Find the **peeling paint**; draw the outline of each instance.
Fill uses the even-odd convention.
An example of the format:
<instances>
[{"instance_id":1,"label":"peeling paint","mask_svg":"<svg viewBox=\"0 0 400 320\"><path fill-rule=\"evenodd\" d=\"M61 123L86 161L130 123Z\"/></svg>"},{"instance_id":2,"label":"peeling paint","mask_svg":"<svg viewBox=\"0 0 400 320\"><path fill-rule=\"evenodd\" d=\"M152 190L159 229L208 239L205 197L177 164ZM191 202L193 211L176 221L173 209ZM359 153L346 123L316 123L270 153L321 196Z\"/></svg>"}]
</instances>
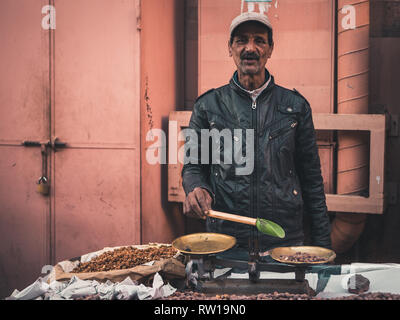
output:
<instances>
[{"instance_id":1,"label":"peeling paint","mask_svg":"<svg viewBox=\"0 0 400 320\"><path fill-rule=\"evenodd\" d=\"M150 133L152 130L154 125L152 111L150 103L149 90L148 80L148 76L146 76L145 85L145 91L144 98L146 106L146 113L148 120L148 124L150 129Z\"/></svg>"}]
</instances>

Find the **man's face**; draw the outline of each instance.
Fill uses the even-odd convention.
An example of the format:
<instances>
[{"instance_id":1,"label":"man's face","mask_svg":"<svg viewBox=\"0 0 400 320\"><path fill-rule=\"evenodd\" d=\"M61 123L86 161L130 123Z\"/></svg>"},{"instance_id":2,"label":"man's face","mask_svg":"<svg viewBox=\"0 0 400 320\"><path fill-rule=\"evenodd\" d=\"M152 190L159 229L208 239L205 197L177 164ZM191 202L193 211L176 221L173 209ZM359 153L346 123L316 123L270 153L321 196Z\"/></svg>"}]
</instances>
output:
<instances>
[{"instance_id":1,"label":"man's face","mask_svg":"<svg viewBox=\"0 0 400 320\"><path fill-rule=\"evenodd\" d=\"M265 27L256 22L247 22L240 25L235 31L233 42L229 44L229 50L230 56L232 56L239 72L243 75L256 75L262 73L268 60L271 56L273 49L273 45L268 45L268 33Z\"/></svg>"}]
</instances>

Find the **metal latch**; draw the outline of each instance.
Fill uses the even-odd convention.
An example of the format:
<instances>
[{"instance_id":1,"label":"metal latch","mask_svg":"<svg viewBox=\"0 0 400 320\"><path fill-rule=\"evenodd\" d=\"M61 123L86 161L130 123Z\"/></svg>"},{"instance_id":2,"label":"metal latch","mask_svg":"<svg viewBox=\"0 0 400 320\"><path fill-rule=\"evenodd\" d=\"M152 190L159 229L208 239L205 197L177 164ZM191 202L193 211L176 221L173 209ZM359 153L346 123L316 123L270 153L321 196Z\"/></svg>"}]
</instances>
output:
<instances>
[{"instance_id":1,"label":"metal latch","mask_svg":"<svg viewBox=\"0 0 400 320\"><path fill-rule=\"evenodd\" d=\"M37 191L44 196L48 196L50 193L50 185L48 177L47 168L48 148L50 147L55 153L58 148L65 148L67 143L60 142L57 137L50 141L46 141L42 142L38 141L23 141L22 144L27 147L41 147L42 163L42 173L41 177L37 180Z\"/></svg>"}]
</instances>

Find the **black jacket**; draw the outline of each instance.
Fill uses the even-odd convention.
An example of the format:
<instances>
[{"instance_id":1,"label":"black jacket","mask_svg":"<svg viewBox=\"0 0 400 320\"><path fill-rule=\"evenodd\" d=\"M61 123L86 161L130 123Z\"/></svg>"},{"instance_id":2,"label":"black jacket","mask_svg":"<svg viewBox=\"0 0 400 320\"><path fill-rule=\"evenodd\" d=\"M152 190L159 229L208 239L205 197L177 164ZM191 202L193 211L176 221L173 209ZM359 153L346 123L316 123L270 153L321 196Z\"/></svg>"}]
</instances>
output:
<instances>
[{"instance_id":1,"label":"black jacket","mask_svg":"<svg viewBox=\"0 0 400 320\"><path fill-rule=\"evenodd\" d=\"M183 185L186 195L198 186L208 190L214 198L212 209L246 216L269 219L281 225L285 229L286 237L281 239L259 233L254 227L217 219L207 218L207 231L229 234L236 237L240 245L247 246L250 234L258 237L260 249L267 250L274 247L296 245L302 244L304 239L303 224L303 212L309 214L311 238L312 245L331 248L329 216L328 218L319 157L310 105L298 92L289 90L275 84L272 76L270 83L257 99L255 106L248 93L241 88L232 78L229 84L209 91L198 98L195 104L189 127L197 132L199 144L188 143L193 152L187 150L185 160L193 162L185 164L182 171ZM211 158L208 164L201 160L201 129L230 130L232 141L221 140L215 144L221 153L221 164L212 164ZM242 142L242 155L246 157L246 129L254 129L254 169L250 174L238 175L237 168L244 168L244 164L224 158L224 152L228 148L235 153L234 145ZM242 129L242 137L233 129Z\"/></svg>"}]
</instances>

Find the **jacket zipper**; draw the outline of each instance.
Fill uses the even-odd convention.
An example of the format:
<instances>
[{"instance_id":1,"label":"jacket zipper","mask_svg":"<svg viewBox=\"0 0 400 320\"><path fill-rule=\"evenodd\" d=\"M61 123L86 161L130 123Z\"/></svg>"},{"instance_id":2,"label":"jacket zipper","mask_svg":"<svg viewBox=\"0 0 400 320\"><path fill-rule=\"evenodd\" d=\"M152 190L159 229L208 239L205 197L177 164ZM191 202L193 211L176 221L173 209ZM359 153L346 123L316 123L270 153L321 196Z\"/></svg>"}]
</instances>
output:
<instances>
[{"instance_id":1,"label":"jacket zipper","mask_svg":"<svg viewBox=\"0 0 400 320\"><path fill-rule=\"evenodd\" d=\"M252 177L252 189L251 187L252 193L252 210L251 215L253 218L257 218L256 215L258 207L258 194L257 196L258 188L258 176L257 178L258 172L258 135L258 122L257 111L258 113L257 106L257 100L253 100L252 107L252 126L254 129L254 171ZM256 233L252 227L251 238L252 236L252 242L253 244L256 237Z\"/></svg>"},{"instance_id":2,"label":"jacket zipper","mask_svg":"<svg viewBox=\"0 0 400 320\"><path fill-rule=\"evenodd\" d=\"M269 135L269 140L275 139L277 137L282 134L295 128L297 125L298 124L297 121L295 121L291 123L289 127L284 127L277 130L273 132Z\"/></svg>"}]
</instances>

